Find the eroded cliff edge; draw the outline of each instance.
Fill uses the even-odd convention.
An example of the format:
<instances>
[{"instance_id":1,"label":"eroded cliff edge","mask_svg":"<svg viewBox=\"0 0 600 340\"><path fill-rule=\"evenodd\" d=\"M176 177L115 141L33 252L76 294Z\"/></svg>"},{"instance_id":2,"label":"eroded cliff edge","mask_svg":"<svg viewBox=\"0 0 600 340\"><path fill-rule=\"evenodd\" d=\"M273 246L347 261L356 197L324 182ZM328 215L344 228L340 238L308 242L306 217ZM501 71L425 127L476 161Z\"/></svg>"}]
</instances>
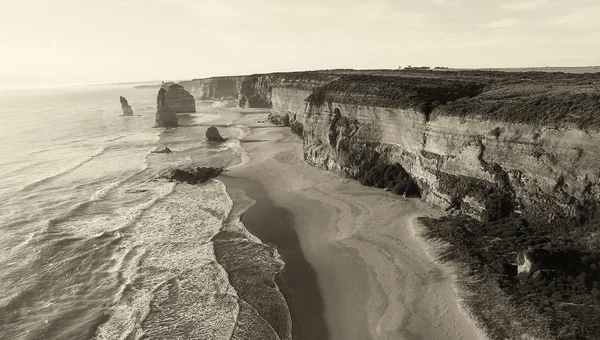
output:
<instances>
[{"instance_id":1,"label":"eroded cliff edge","mask_svg":"<svg viewBox=\"0 0 600 340\"><path fill-rule=\"evenodd\" d=\"M310 164L360 180L363 184L376 186L407 194L415 194L458 217L426 222L430 236L451 244L443 256L467 266L463 284L476 293L469 306L475 311L481 324L489 330L492 337L511 338L526 335L538 338L594 337L600 326L600 256L600 230L597 215L600 185L600 74L579 75L558 73L512 73L475 71L447 72L367 71L337 70L320 72L284 73L235 77L240 107L272 107L271 121L290 127L303 138L305 160ZM407 190L407 182L415 182L418 190Z\"/></svg>"}]
</instances>

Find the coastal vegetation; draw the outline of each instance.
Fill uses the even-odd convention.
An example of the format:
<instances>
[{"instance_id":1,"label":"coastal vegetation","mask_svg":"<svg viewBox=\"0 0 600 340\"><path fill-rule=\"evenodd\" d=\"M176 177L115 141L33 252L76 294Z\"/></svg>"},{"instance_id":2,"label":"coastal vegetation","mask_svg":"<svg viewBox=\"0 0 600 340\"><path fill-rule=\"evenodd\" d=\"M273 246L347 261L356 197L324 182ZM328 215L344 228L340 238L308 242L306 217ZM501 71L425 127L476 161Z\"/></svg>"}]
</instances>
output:
<instances>
[{"instance_id":1,"label":"coastal vegetation","mask_svg":"<svg viewBox=\"0 0 600 340\"><path fill-rule=\"evenodd\" d=\"M494 339L519 338L525 333L540 339L595 339L600 328L600 253L587 250L575 239L570 239L546 226L531 224L520 216L514 215L496 221L482 222L463 216L447 216L439 218L420 218L425 228L424 237L442 242L445 246L440 252L441 260L462 267L458 276L459 285L470 293L465 295L465 302L487 329L490 337ZM519 275L517 256L526 251L535 251L539 268L531 275Z\"/></svg>"}]
</instances>

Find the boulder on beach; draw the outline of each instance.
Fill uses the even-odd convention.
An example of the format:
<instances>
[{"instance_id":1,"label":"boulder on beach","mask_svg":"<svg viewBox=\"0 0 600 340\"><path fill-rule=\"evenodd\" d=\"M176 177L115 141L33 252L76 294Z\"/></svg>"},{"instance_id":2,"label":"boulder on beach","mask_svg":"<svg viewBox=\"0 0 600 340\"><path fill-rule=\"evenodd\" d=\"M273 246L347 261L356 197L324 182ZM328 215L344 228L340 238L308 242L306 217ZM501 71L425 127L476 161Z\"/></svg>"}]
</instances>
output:
<instances>
[{"instance_id":1,"label":"boulder on beach","mask_svg":"<svg viewBox=\"0 0 600 340\"><path fill-rule=\"evenodd\" d=\"M224 142L225 140L220 134L218 130L215 126L210 126L206 131L206 138L210 141L220 142Z\"/></svg>"},{"instance_id":2,"label":"boulder on beach","mask_svg":"<svg viewBox=\"0 0 600 340\"><path fill-rule=\"evenodd\" d=\"M126 98L122 96L120 96L120 100L122 111L124 116L133 116L133 111Z\"/></svg>"},{"instance_id":3,"label":"boulder on beach","mask_svg":"<svg viewBox=\"0 0 600 340\"><path fill-rule=\"evenodd\" d=\"M176 169L162 176L164 178L170 181L175 182L181 182L185 183L192 184L202 183L216 177L226 170L221 167L217 168L211 167L195 167L197 168L188 169L184 170Z\"/></svg>"},{"instance_id":4,"label":"boulder on beach","mask_svg":"<svg viewBox=\"0 0 600 340\"><path fill-rule=\"evenodd\" d=\"M165 147L165 148L152 151L152 153L170 153L173 151L171 150L167 147Z\"/></svg>"},{"instance_id":5,"label":"boulder on beach","mask_svg":"<svg viewBox=\"0 0 600 340\"><path fill-rule=\"evenodd\" d=\"M156 125L160 127L172 127L178 125L178 121L175 113L165 101L165 95L167 91L163 88L160 88L158 93L157 100Z\"/></svg>"}]
</instances>

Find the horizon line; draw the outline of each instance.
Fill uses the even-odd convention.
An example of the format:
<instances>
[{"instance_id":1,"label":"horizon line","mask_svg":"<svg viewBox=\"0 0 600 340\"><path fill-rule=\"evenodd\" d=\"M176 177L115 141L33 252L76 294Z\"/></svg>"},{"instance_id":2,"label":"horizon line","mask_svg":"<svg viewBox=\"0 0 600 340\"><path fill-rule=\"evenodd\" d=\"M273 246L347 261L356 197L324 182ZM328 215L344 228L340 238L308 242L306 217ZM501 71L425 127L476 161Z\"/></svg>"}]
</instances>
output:
<instances>
[{"instance_id":1,"label":"horizon line","mask_svg":"<svg viewBox=\"0 0 600 340\"><path fill-rule=\"evenodd\" d=\"M174 82L189 81L197 79L203 79L223 77L240 76L255 74L284 73L299 72L343 70L354 70L358 71L363 70L401 70L398 68L375 68L371 69L367 68L360 68L356 69L350 68L335 68L333 69L321 69L297 71L278 71L263 73L258 73L240 74L236 75L232 74L228 75L215 75L206 77L192 78L176 80L151 80L129 81L123 81L103 83L72 84L50 85L40 85L16 87L4 87L0 86L0 90L33 90L69 88L77 87L121 85L135 84L154 83L158 85L162 82L172 81ZM532 69L547 69L563 68L567 69L588 68L600 68L600 65L585 65L581 66L531 66L509 67L463 67L457 68L451 67L447 67L448 70L509 70ZM430 66L431 71L436 67L446 67L444 66ZM430 67L428 66L418 66L410 64L411 67Z\"/></svg>"}]
</instances>

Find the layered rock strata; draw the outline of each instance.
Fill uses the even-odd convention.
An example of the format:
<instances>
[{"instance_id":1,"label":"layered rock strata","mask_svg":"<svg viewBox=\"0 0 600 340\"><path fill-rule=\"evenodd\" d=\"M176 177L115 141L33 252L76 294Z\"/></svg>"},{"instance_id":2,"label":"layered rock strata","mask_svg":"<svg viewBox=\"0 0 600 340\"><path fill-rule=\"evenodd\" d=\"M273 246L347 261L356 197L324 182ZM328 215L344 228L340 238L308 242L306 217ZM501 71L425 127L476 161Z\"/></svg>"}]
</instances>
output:
<instances>
[{"instance_id":1,"label":"layered rock strata","mask_svg":"<svg viewBox=\"0 0 600 340\"><path fill-rule=\"evenodd\" d=\"M600 197L600 153L597 146L600 141L600 76L553 73L513 73L478 71L372 71L335 70L331 71L285 73L213 78L193 81L214 88L201 92L215 100L216 83L229 84L227 94L232 95L236 83L240 106L272 108L271 122L289 126L304 139L304 155L306 162L360 180L370 168L380 164L398 164L415 180L424 199L444 209L465 214L480 220L494 220L516 213L524 214L530 221L548 223L568 223L585 224L595 216L597 202Z\"/></svg>"},{"instance_id":2,"label":"layered rock strata","mask_svg":"<svg viewBox=\"0 0 600 340\"><path fill-rule=\"evenodd\" d=\"M290 84L271 84L272 121L302 125L305 160L313 165L358 179L375 164L399 164L417 181L424 199L442 208L463 213L481 220L496 220L517 211L523 213L532 221L555 223L575 220L582 224L594 217L600 193L599 153L600 131L596 128L581 128L572 122L558 120L551 124L511 122L508 117L494 120L494 114L478 114L481 105L514 105L515 111L521 104L510 103L515 99L478 101L478 96L485 97L486 87L479 79L454 81L441 79L407 78L403 84L397 83L392 90L386 79L368 79L362 82L345 79L332 86L310 90ZM590 105L588 100L580 104L565 95L572 102L569 114L574 115L579 106ZM457 115L452 109L469 110L469 101L473 101L472 114ZM570 87L576 97L588 90L586 86ZM378 82L381 89L376 89L370 93L352 87L377 86ZM592 98L597 103L596 112L600 112L599 94ZM534 114L523 112L523 116Z\"/></svg>"},{"instance_id":3,"label":"layered rock strata","mask_svg":"<svg viewBox=\"0 0 600 340\"><path fill-rule=\"evenodd\" d=\"M238 98L239 89L239 85L241 77L212 77L214 78L200 79L195 79L190 82L190 87L189 91L196 97L202 100L219 100L234 99Z\"/></svg>"}]
</instances>

